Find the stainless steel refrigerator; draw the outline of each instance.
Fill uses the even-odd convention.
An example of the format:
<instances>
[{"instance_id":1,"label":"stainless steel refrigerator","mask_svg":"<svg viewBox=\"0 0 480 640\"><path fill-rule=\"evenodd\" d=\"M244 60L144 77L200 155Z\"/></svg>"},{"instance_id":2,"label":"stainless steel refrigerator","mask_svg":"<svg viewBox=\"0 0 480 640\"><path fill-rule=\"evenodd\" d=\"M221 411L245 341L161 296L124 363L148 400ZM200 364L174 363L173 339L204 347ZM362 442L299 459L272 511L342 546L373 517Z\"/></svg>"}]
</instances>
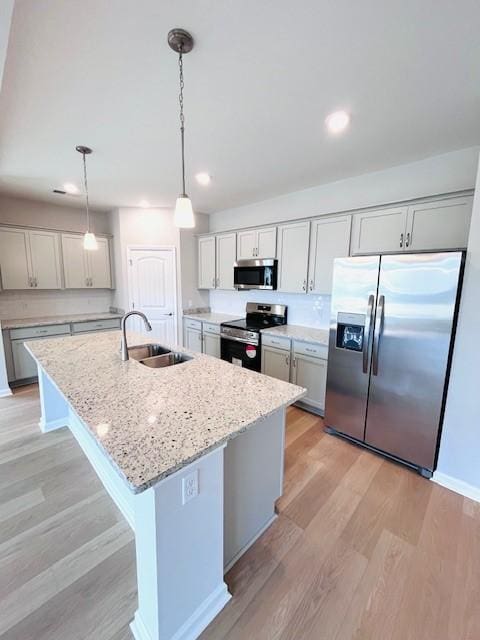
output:
<instances>
[{"instance_id":1,"label":"stainless steel refrigerator","mask_svg":"<svg viewBox=\"0 0 480 640\"><path fill-rule=\"evenodd\" d=\"M336 259L334 266L325 416L327 430L344 435L417 468L425 477L430 477L435 467L451 357L464 261L464 252L444 252L356 257Z\"/></svg>"}]
</instances>

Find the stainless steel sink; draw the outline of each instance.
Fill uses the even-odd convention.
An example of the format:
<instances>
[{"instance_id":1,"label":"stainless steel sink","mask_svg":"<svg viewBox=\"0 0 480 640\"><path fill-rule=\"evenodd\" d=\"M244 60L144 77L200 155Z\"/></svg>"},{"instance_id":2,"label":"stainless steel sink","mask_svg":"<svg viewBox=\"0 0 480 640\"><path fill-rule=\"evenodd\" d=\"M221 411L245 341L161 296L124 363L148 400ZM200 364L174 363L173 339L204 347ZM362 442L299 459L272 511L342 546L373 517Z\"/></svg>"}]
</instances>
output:
<instances>
[{"instance_id":1,"label":"stainless steel sink","mask_svg":"<svg viewBox=\"0 0 480 640\"><path fill-rule=\"evenodd\" d=\"M165 354L148 357L140 360L140 363L146 366L153 368L159 368L166 367L181 363L186 362L192 359L191 357L179 352L170 352Z\"/></svg>"},{"instance_id":2,"label":"stainless steel sink","mask_svg":"<svg viewBox=\"0 0 480 640\"><path fill-rule=\"evenodd\" d=\"M191 357L179 352L170 351L170 349L158 344L147 344L143 345L136 345L128 348L128 353L129 357L140 362L142 364L151 368L160 368L170 366L191 360Z\"/></svg>"},{"instance_id":3,"label":"stainless steel sink","mask_svg":"<svg viewBox=\"0 0 480 640\"><path fill-rule=\"evenodd\" d=\"M161 355L165 355L171 353L171 349L162 346L158 344L147 344L143 345L137 345L128 347L128 353L129 357L138 361L148 358L155 357Z\"/></svg>"}]
</instances>

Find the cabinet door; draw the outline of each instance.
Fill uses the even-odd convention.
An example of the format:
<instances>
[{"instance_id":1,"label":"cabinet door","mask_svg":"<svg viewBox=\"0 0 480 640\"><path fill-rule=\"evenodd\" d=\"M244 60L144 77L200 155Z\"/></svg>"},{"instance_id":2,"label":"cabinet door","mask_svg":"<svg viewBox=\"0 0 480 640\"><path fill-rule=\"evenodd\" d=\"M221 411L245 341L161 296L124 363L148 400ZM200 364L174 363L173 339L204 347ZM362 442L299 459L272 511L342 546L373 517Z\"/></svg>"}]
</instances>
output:
<instances>
[{"instance_id":1,"label":"cabinet door","mask_svg":"<svg viewBox=\"0 0 480 640\"><path fill-rule=\"evenodd\" d=\"M15 380L20 380L22 379L36 377L38 373L36 362L26 349L23 340L12 340L11 343L14 366Z\"/></svg>"},{"instance_id":2,"label":"cabinet door","mask_svg":"<svg viewBox=\"0 0 480 640\"><path fill-rule=\"evenodd\" d=\"M220 289L225 289L234 290L234 280L233 265L236 259L236 233L229 233L216 236L216 287Z\"/></svg>"},{"instance_id":3,"label":"cabinet door","mask_svg":"<svg viewBox=\"0 0 480 640\"><path fill-rule=\"evenodd\" d=\"M64 234L61 238L64 270L65 288L87 288L89 275L87 261L87 256L83 246L83 236L77 235L68 235Z\"/></svg>"},{"instance_id":4,"label":"cabinet door","mask_svg":"<svg viewBox=\"0 0 480 640\"><path fill-rule=\"evenodd\" d=\"M90 287L99 288L112 288L109 245L108 238L97 238L98 250L87 251L88 269L90 281Z\"/></svg>"},{"instance_id":5,"label":"cabinet door","mask_svg":"<svg viewBox=\"0 0 480 640\"><path fill-rule=\"evenodd\" d=\"M279 263L278 291L291 292L301 293L307 291L308 250L309 242L309 233L310 223L307 221L278 226L279 246L278 257Z\"/></svg>"},{"instance_id":6,"label":"cabinet door","mask_svg":"<svg viewBox=\"0 0 480 640\"><path fill-rule=\"evenodd\" d=\"M322 359L303 355L295 354L293 362L293 382L298 385L307 389L307 394L301 401L311 405L317 409L324 411L325 403L327 361Z\"/></svg>"},{"instance_id":7,"label":"cabinet door","mask_svg":"<svg viewBox=\"0 0 480 640\"><path fill-rule=\"evenodd\" d=\"M352 240L351 251L351 255L364 254L373 254L389 252L399 252L405 250L405 243L407 212L405 207L394 208L355 214L353 218Z\"/></svg>"},{"instance_id":8,"label":"cabinet door","mask_svg":"<svg viewBox=\"0 0 480 640\"><path fill-rule=\"evenodd\" d=\"M257 245L256 243L257 250L256 255L260 258L276 258L277 231L276 227L270 227L257 230Z\"/></svg>"},{"instance_id":9,"label":"cabinet door","mask_svg":"<svg viewBox=\"0 0 480 640\"><path fill-rule=\"evenodd\" d=\"M406 242L407 251L428 250L463 249L467 247L472 207L472 196L461 198L453 198L435 202L419 204L409 207Z\"/></svg>"},{"instance_id":10,"label":"cabinet door","mask_svg":"<svg viewBox=\"0 0 480 640\"><path fill-rule=\"evenodd\" d=\"M202 237L198 239L198 270L199 274L198 289L210 289L215 288L215 270L216 266L215 261L215 249L216 243L215 236L210 236L206 237Z\"/></svg>"},{"instance_id":11,"label":"cabinet door","mask_svg":"<svg viewBox=\"0 0 480 640\"><path fill-rule=\"evenodd\" d=\"M34 279L34 287L40 289L58 289L62 288L59 236L57 233L39 230L31 230L29 236L32 271L32 275Z\"/></svg>"},{"instance_id":12,"label":"cabinet door","mask_svg":"<svg viewBox=\"0 0 480 640\"><path fill-rule=\"evenodd\" d=\"M257 244L257 232L253 229L248 230L237 232L237 259L247 259L255 257L256 250Z\"/></svg>"},{"instance_id":13,"label":"cabinet door","mask_svg":"<svg viewBox=\"0 0 480 640\"><path fill-rule=\"evenodd\" d=\"M202 335L201 331L196 330L185 327L185 347L189 350L201 353L202 351Z\"/></svg>"},{"instance_id":14,"label":"cabinet door","mask_svg":"<svg viewBox=\"0 0 480 640\"><path fill-rule=\"evenodd\" d=\"M262 373L281 380L288 382L290 378L290 353L286 351L264 346L262 349Z\"/></svg>"},{"instance_id":15,"label":"cabinet door","mask_svg":"<svg viewBox=\"0 0 480 640\"><path fill-rule=\"evenodd\" d=\"M204 348L203 352L208 355L215 357L220 358L220 336L207 333L203 333L203 344Z\"/></svg>"},{"instance_id":16,"label":"cabinet door","mask_svg":"<svg viewBox=\"0 0 480 640\"><path fill-rule=\"evenodd\" d=\"M31 276L29 264L28 232L22 230L2 228L0 231L0 272L2 288L6 290L13 289L27 289L31 287Z\"/></svg>"},{"instance_id":17,"label":"cabinet door","mask_svg":"<svg viewBox=\"0 0 480 640\"><path fill-rule=\"evenodd\" d=\"M350 246L351 216L324 218L313 220L311 224L310 241L309 280L308 284L309 292L323 294L332 294L333 262L335 258L348 256Z\"/></svg>"}]
</instances>

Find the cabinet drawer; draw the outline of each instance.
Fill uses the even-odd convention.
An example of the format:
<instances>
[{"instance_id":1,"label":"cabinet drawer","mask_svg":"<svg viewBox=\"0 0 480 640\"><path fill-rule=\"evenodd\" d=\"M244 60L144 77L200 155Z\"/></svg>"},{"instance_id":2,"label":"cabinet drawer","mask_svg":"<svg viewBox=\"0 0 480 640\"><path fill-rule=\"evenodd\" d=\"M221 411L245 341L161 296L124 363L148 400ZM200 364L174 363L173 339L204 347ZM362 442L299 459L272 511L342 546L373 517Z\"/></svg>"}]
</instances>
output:
<instances>
[{"instance_id":1,"label":"cabinet drawer","mask_svg":"<svg viewBox=\"0 0 480 640\"><path fill-rule=\"evenodd\" d=\"M110 329L120 329L120 319L104 319L106 320L91 321L77 322L72 324L73 333L80 333L92 331L98 331Z\"/></svg>"},{"instance_id":2,"label":"cabinet drawer","mask_svg":"<svg viewBox=\"0 0 480 640\"><path fill-rule=\"evenodd\" d=\"M204 322L203 325L203 330L205 333L209 333L217 335L221 334L220 333L220 326L218 325Z\"/></svg>"},{"instance_id":3,"label":"cabinet drawer","mask_svg":"<svg viewBox=\"0 0 480 640\"><path fill-rule=\"evenodd\" d=\"M321 358L326 360L328 357L328 346L316 343L306 343L298 341L294 341L293 346L295 354L300 354Z\"/></svg>"},{"instance_id":4,"label":"cabinet drawer","mask_svg":"<svg viewBox=\"0 0 480 640\"><path fill-rule=\"evenodd\" d=\"M62 324L60 325L36 326L14 329L10 330L10 337L12 340L17 339L25 339L58 335L70 334L70 324Z\"/></svg>"},{"instance_id":5,"label":"cabinet drawer","mask_svg":"<svg viewBox=\"0 0 480 640\"><path fill-rule=\"evenodd\" d=\"M186 318L184 320L184 324L185 328L193 329L199 331L203 330L202 329L202 322L197 320Z\"/></svg>"},{"instance_id":6,"label":"cabinet drawer","mask_svg":"<svg viewBox=\"0 0 480 640\"><path fill-rule=\"evenodd\" d=\"M291 343L289 338L275 336L266 334L262 334L262 344L266 346L272 346L279 349L290 351L290 345Z\"/></svg>"}]
</instances>

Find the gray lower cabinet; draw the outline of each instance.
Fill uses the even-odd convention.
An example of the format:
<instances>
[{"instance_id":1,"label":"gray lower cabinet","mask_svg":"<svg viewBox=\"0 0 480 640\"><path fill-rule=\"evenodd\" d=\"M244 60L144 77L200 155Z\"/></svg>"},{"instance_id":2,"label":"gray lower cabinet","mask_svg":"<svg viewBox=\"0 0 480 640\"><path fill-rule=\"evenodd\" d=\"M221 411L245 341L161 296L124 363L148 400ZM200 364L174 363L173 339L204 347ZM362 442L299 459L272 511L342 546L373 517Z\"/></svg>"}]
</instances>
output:
<instances>
[{"instance_id":1,"label":"gray lower cabinet","mask_svg":"<svg viewBox=\"0 0 480 640\"><path fill-rule=\"evenodd\" d=\"M26 381L37 377L37 365L25 346L25 342L28 342L66 336L73 334L112 330L120 328L120 318L89 321L77 323L69 323L58 325L48 325L25 327L3 331L3 335L7 362L8 382Z\"/></svg>"},{"instance_id":2,"label":"gray lower cabinet","mask_svg":"<svg viewBox=\"0 0 480 640\"><path fill-rule=\"evenodd\" d=\"M208 355L215 357L220 358L221 354L220 343L220 337L221 336L205 332L203 334L203 352Z\"/></svg>"},{"instance_id":3,"label":"gray lower cabinet","mask_svg":"<svg viewBox=\"0 0 480 640\"><path fill-rule=\"evenodd\" d=\"M288 338L271 336L267 334L262 339L262 373L287 382L291 382L307 389L307 395L298 403L303 407L323 415L325 402L328 346L320 344L313 344L296 341L291 342Z\"/></svg>"},{"instance_id":4,"label":"gray lower cabinet","mask_svg":"<svg viewBox=\"0 0 480 640\"><path fill-rule=\"evenodd\" d=\"M320 358L299 354L294 354L292 365L292 382L307 389L307 395L301 400L302 404L307 404L324 413L325 403L326 379L327 371L327 361Z\"/></svg>"},{"instance_id":5,"label":"gray lower cabinet","mask_svg":"<svg viewBox=\"0 0 480 640\"><path fill-rule=\"evenodd\" d=\"M186 326L184 334L185 338L184 337L185 347L189 350L201 353L202 351L202 334L201 330L193 329Z\"/></svg>"},{"instance_id":6,"label":"gray lower cabinet","mask_svg":"<svg viewBox=\"0 0 480 640\"><path fill-rule=\"evenodd\" d=\"M262 373L289 383L290 377L290 352L285 350L269 346L262 346Z\"/></svg>"}]
</instances>

